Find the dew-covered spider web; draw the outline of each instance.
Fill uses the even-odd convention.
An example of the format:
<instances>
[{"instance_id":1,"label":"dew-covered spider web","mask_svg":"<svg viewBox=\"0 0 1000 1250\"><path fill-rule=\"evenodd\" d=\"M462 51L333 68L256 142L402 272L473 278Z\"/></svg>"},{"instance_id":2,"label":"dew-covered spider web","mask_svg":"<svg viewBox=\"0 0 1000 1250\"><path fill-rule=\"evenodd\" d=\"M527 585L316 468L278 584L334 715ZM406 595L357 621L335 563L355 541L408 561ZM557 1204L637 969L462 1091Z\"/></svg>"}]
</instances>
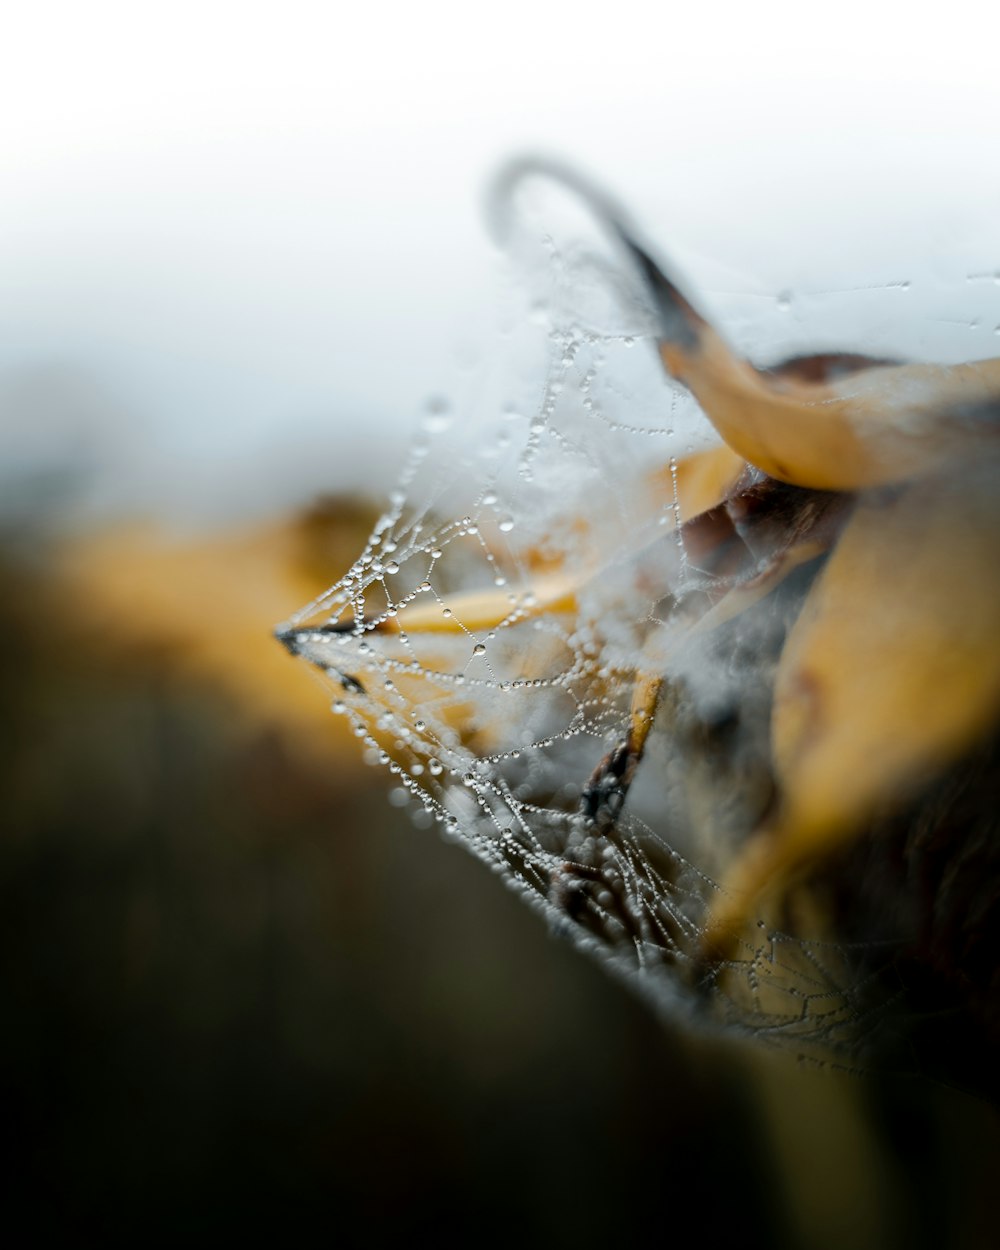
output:
<instances>
[{"instance_id":1,"label":"dew-covered spider web","mask_svg":"<svg viewBox=\"0 0 1000 1250\"><path fill-rule=\"evenodd\" d=\"M572 206L564 206L558 229L548 230L526 213L512 243L513 265L497 347L469 397L429 403L401 481L358 559L326 593L285 622L281 636L329 682L334 713L348 718L365 759L389 769L393 802L409 808L415 822L465 846L570 940L610 966L671 1017L787 1043L802 1055L850 1062L881 1015L891 944L783 928L770 918L750 919L733 955L715 962L704 957L704 929L725 867L771 798L767 738L771 677L784 632L806 589L802 579L766 607L691 642L686 604L703 589L704 573L684 536L683 466L713 439L691 396L664 377L652 347L651 312L621 257ZM636 686L647 677L665 677L644 759L615 819L596 823L587 812L587 782L628 736ZM821 332L800 315L789 355ZM737 307L727 331L738 341L748 333ZM787 295L775 291L770 312L780 320ZM904 288L885 280L888 299Z\"/></svg>"}]
</instances>

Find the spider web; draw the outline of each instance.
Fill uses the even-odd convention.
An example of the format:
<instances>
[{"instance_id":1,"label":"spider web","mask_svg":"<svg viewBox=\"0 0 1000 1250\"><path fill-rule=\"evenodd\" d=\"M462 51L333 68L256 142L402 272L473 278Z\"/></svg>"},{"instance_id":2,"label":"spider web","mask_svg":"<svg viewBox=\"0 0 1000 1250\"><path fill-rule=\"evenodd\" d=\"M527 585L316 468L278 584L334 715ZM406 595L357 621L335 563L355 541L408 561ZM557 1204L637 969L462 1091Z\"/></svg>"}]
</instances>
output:
<instances>
[{"instance_id":1,"label":"spider web","mask_svg":"<svg viewBox=\"0 0 1000 1250\"><path fill-rule=\"evenodd\" d=\"M701 943L722 868L758 812L768 769L754 755L766 754L773 625L737 628L687 649L669 608L700 575L684 544L677 463L708 442L707 425L689 395L663 378L652 349L649 311L620 278L620 266L590 238L557 246L551 234L525 232L517 269L535 279L512 283L501 346L478 392L453 409L441 399L429 405L399 484L358 559L324 595L295 614L278 632L330 683L333 712L349 719L365 761L387 767L394 780L390 800L411 810L414 822L465 846L565 936L624 977L670 1018L787 1045L818 1062L853 1062L886 1004L883 972L893 952L881 943L810 940L762 922L744 934L734 958L708 964ZM640 655L658 657L669 680L644 762L614 827L599 834L580 810L586 779L627 733ZM737 696L756 739L720 777L698 757L698 736L683 727Z\"/></svg>"}]
</instances>

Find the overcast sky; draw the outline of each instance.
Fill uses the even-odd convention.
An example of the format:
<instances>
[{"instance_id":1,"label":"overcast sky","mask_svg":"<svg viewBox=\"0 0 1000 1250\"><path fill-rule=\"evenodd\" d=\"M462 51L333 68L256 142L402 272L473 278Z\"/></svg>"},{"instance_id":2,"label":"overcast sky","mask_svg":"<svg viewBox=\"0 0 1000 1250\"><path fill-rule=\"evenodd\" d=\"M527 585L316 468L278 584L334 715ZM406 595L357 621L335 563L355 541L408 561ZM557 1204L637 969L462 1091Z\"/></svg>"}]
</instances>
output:
<instances>
[{"instance_id":1,"label":"overcast sky","mask_svg":"<svg viewBox=\"0 0 1000 1250\"><path fill-rule=\"evenodd\" d=\"M995 28L990 6L950 4L923 26L912 4L802 4L719 5L542 3L392 5L35 3L5 14L0 80L0 383L52 364L82 371L114 399L133 453L195 483L324 434L336 454L316 472L338 486L382 463L366 451L388 429L409 430L427 394L448 389L465 356L488 341L498 263L480 212L483 186L502 159L527 149L577 162L614 188L658 243L726 312L726 289L762 296L761 339L777 345L784 330L770 300L785 289L912 283L913 303L832 301L829 332L841 335L859 307L880 340L956 358L999 351L1000 273L1000 117ZM8 425L33 421L9 409Z\"/></svg>"}]
</instances>

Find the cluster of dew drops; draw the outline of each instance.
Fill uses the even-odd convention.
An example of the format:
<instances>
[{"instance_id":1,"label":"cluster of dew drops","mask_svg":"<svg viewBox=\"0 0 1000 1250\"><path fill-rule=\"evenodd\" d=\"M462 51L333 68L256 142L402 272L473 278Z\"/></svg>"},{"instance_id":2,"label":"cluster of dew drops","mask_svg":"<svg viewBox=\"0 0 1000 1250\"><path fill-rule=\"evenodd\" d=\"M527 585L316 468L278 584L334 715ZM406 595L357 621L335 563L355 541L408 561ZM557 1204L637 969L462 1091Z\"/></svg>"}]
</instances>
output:
<instances>
[{"instance_id":1,"label":"cluster of dew drops","mask_svg":"<svg viewBox=\"0 0 1000 1250\"><path fill-rule=\"evenodd\" d=\"M408 606L433 595L444 618L451 618L456 636L467 634L470 664L465 671L433 673L436 684L500 691L570 685L583 668L596 668L594 639L572 640L578 653L565 671L547 676L495 677L489 664L489 648L499 629L517 624L534 606L531 587L508 588L524 580L512 575L510 552L498 553L484 534L505 538L518 528L517 508L497 481L496 461L516 459L516 479L529 484L535 480L542 451L573 454L573 437L566 435L562 416L571 405L579 422L600 424L606 434L673 437L677 392L671 392L669 420L645 427L631 425L605 413L593 390L607 345L632 348L637 336L588 334L575 327L563 331L549 324L550 367L530 416L511 404L504 405L498 429L478 464L466 467L466 480L479 482L468 512L448 521L449 493L437 480L449 476L436 471L447 457L457 413L448 399L437 395L428 401L406 464L363 551L334 587L297 616L302 621L323 610L332 618L353 613L353 624L335 637L366 668L364 685L381 710L361 714L355 694L345 687L331 703L334 713L353 716L352 727L366 763L386 767L399 782L388 795L393 806L407 807L417 828L442 822L445 834L468 838L470 832L425 783L428 777L440 785L458 782L473 793L482 808L493 768L526 752L537 756L557 741L585 732L609 741L621 730L621 701L605 710L588 708L574 724L496 754L477 758L453 741L450 749L431 751L432 729L419 703L410 708L397 690L398 671L421 671L405 625ZM506 592L507 610L494 628L474 633L466 628L439 587L439 573L448 548L459 540L476 543L498 596ZM410 651L410 660L388 660L365 636L393 618L395 643ZM674 486L672 497L664 501L663 525L677 519L676 456L668 456ZM396 590L396 578L413 561L420 561L422 575ZM489 675L480 677L469 671L473 661L481 661ZM535 310L539 324L549 319L543 304ZM558 787L579 794L579 783ZM369 688L373 674L382 687ZM341 676L331 665L330 678Z\"/></svg>"}]
</instances>

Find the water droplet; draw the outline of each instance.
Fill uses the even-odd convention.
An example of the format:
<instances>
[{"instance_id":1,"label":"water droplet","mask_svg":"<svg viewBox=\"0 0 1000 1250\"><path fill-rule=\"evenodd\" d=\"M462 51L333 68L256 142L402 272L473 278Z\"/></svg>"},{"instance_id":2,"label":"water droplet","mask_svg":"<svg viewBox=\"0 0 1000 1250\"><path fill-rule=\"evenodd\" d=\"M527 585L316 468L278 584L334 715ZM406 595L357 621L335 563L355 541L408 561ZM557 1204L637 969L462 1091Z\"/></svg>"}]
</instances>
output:
<instances>
[{"instance_id":1,"label":"water droplet","mask_svg":"<svg viewBox=\"0 0 1000 1250\"><path fill-rule=\"evenodd\" d=\"M634 337L630 336L624 336L622 339L622 344L626 347L630 347L634 346L635 341Z\"/></svg>"},{"instance_id":2,"label":"water droplet","mask_svg":"<svg viewBox=\"0 0 1000 1250\"><path fill-rule=\"evenodd\" d=\"M431 589L431 584L429 580L423 580L419 585L417 589L421 592L429 592Z\"/></svg>"},{"instance_id":3,"label":"water droplet","mask_svg":"<svg viewBox=\"0 0 1000 1250\"><path fill-rule=\"evenodd\" d=\"M442 774L443 770L443 765L435 758L430 758L427 763L428 772L433 776L438 776Z\"/></svg>"},{"instance_id":4,"label":"water droplet","mask_svg":"<svg viewBox=\"0 0 1000 1250\"><path fill-rule=\"evenodd\" d=\"M414 729L418 732L423 732L426 728L426 724L422 719L417 719L414 723Z\"/></svg>"},{"instance_id":5,"label":"water droplet","mask_svg":"<svg viewBox=\"0 0 1000 1250\"><path fill-rule=\"evenodd\" d=\"M442 610L442 615L446 617L452 617L452 610L445 606Z\"/></svg>"},{"instance_id":6,"label":"water droplet","mask_svg":"<svg viewBox=\"0 0 1000 1250\"><path fill-rule=\"evenodd\" d=\"M463 776L463 783L468 787L475 787L477 780L473 773L468 773Z\"/></svg>"},{"instance_id":7,"label":"water droplet","mask_svg":"<svg viewBox=\"0 0 1000 1250\"><path fill-rule=\"evenodd\" d=\"M430 552L431 558L436 560L441 558L442 554L441 549L434 547Z\"/></svg>"},{"instance_id":8,"label":"water droplet","mask_svg":"<svg viewBox=\"0 0 1000 1250\"><path fill-rule=\"evenodd\" d=\"M391 575L399 572L400 565L395 561L391 561L385 565L385 572Z\"/></svg>"},{"instance_id":9,"label":"water droplet","mask_svg":"<svg viewBox=\"0 0 1000 1250\"><path fill-rule=\"evenodd\" d=\"M508 533L514 528L515 523L512 517L507 516L500 520L498 524L498 527L501 532Z\"/></svg>"},{"instance_id":10,"label":"water droplet","mask_svg":"<svg viewBox=\"0 0 1000 1250\"><path fill-rule=\"evenodd\" d=\"M494 585L498 587L502 587L506 585L506 577L501 574L499 574L494 577Z\"/></svg>"},{"instance_id":11,"label":"water droplet","mask_svg":"<svg viewBox=\"0 0 1000 1250\"><path fill-rule=\"evenodd\" d=\"M383 554L390 554L397 549L397 542L390 540L386 540L383 544Z\"/></svg>"},{"instance_id":12,"label":"water droplet","mask_svg":"<svg viewBox=\"0 0 1000 1250\"><path fill-rule=\"evenodd\" d=\"M486 506L492 506L497 503L498 497L494 491L488 491L483 495L482 502Z\"/></svg>"},{"instance_id":13,"label":"water droplet","mask_svg":"<svg viewBox=\"0 0 1000 1250\"><path fill-rule=\"evenodd\" d=\"M332 712L339 714L346 712L346 706L343 700L337 700L332 703L331 708Z\"/></svg>"},{"instance_id":14,"label":"water droplet","mask_svg":"<svg viewBox=\"0 0 1000 1250\"><path fill-rule=\"evenodd\" d=\"M448 429L453 421L450 401L445 396L435 396L428 400L425 406L425 413L422 423L422 428L429 433L439 433Z\"/></svg>"},{"instance_id":15,"label":"water droplet","mask_svg":"<svg viewBox=\"0 0 1000 1250\"><path fill-rule=\"evenodd\" d=\"M486 646L481 643L477 643L473 649L473 656L480 656L486 654Z\"/></svg>"}]
</instances>

